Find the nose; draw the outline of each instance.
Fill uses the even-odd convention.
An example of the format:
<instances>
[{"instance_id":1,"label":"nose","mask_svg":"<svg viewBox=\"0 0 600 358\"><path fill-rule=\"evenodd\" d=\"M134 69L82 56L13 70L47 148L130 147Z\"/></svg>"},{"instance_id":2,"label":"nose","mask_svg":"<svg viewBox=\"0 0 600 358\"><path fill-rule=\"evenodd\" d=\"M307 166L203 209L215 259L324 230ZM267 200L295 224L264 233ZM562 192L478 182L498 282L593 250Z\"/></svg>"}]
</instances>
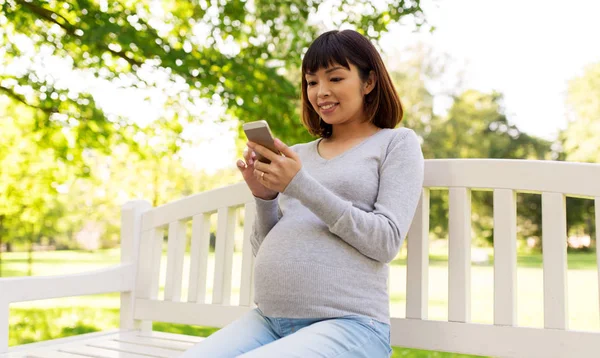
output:
<instances>
[{"instance_id":1,"label":"nose","mask_svg":"<svg viewBox=\"0 0 600 358\"><path fill-rule=\"evenodd\" d=\"M319 85L318 94L318 98L322 98L326 97L330 95L330 91L326 81L321 81L321 82Z\"/></svg>"}]
</instances>

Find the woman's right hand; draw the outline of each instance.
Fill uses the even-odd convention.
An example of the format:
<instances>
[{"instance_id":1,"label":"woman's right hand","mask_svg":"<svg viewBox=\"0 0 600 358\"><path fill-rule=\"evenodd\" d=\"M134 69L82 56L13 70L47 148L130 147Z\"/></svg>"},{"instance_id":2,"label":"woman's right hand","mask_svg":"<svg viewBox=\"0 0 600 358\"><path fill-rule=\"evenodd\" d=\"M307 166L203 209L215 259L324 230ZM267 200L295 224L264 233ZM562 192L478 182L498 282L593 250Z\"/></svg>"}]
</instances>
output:
<instances>
[{"instance_id":1,"label":"woman's right hand","mask_svg":"<svg viewBox=\"0 0 600 358\"><path fill-rule=\"evenodd\" d=\"M271 200L277 198L278 192L270 189L261 184L258 179L254 175L254 163L256 160L256 154L249 148L245 148L243 155L245 160L237 160L237 166L249 188L254 196L264 200Z\"/></svg>"}]
</instances>

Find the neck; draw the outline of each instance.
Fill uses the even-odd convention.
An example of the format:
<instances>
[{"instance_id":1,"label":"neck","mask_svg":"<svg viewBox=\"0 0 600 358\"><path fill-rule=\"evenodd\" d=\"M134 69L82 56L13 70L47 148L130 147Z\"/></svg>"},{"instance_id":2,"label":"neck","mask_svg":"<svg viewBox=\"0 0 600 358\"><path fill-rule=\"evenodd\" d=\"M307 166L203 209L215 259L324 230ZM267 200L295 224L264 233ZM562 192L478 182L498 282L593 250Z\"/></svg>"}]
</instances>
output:
<instances>
[{"instance_id":1,"label":"neck","mask_svg":"<svg viewBox=\"0 0 600 358\"><path fill-rule=\"evenodd\" d=\"M343 142L344 141L367 137L379 131L380 128L369 122L359 123L361 122L352 122L350 123L337 124L333 125L333 131L331 137L329 137L329 141Z\"/></svg>"}]
</instances>

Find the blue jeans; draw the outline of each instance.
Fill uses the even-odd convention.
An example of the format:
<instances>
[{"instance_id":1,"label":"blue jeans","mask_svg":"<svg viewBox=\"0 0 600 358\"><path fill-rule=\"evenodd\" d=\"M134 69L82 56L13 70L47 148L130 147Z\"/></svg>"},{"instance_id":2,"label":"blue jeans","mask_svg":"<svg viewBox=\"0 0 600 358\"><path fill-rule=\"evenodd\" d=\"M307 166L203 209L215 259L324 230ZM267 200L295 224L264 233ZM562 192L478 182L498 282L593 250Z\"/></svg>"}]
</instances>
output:
<instances>
[{"instance_id":1,"label":"blue jeans","mask_svg":"<svg viewBox=\"0 0 600 358\"><path fill-rule=\"evenodd\" d=\"M312 357L335 358L363 357L368 358L389 358L392 351L390 344L390 329L389 325L361 315L352 315L335 318L304 319L277 318L264 316L260 308L256 308L210 336L185 352L182 358L218 358L241 357L246 358L297 357L308 358Z\"/></svg>"}]
</instances>

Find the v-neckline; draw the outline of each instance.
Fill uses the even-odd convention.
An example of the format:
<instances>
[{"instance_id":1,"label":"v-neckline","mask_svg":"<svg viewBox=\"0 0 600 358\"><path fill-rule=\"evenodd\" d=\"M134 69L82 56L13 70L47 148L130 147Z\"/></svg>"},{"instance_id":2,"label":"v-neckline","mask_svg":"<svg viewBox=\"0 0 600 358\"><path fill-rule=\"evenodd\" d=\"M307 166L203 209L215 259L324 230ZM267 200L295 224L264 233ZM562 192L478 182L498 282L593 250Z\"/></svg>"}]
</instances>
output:
<instances>
[{"instance_id":1,"label":"v-neckline","mask_svg":"<svg viewBox=\"0 0 600 358\"><path fill-rule=\"evenodd\" d=\"M365 138L364 140L350 148L339 154L329 159L323 158L319 152L319 145L324 138L320 138L315 141L314 150L315 155L319 163L328 163L332 161L336 160L357 149L385 130L387 128L383 128L375 133Z\"/></svg>"}]
</instances>

